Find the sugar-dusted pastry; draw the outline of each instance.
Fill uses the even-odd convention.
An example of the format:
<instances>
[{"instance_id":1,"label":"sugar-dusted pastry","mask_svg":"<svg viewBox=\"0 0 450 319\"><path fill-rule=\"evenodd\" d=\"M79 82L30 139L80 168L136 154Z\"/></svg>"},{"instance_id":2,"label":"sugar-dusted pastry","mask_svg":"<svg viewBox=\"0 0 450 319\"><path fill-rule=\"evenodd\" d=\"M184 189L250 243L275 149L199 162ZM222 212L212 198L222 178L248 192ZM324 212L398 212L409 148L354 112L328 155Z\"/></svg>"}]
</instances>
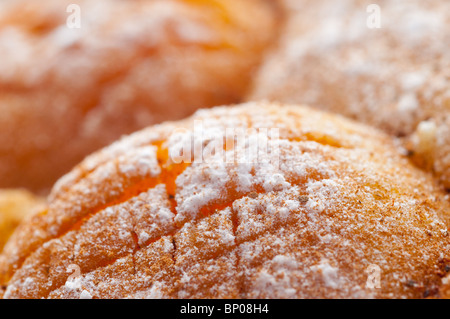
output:
<instances>
[{"instance_id":1,"label":"sugar-dusted pastry","mask_svg":"<svg viewBox=\"0 0 450 319\"><path fill-rule=\"evenodd\" d=\"M4 190L0 190L0 252L12 233L21 222L39 210L44 204L43 199L36 197L24 190L2 189Z\"/></svg>"},{"instance_id":2,"label":"sugar-dusted pastry","mask_svg":"<svg viewBox=\"0 0 450 319\"><path fill-rule=\"evenodd\" d=\"M450 190L450 112L442 112L442 113L420 123L413 134L408 139L406 144L407 148L411 150L411 157L415 163L422 167L433 171L439 175L440 179L446 187Z\"/></svg>"},{"instance_id":3,"label":"sugar-dusted pastry","mask_svg":"<svg viewBox=\"0 0 450 319\"><path fill-rule=\"evenodd\" d=\"M258 76L249 100L267 99L291 103L304 103L348 116L378 127L393 135L404 136L416 163L423 163L438 176L445 185L450 188L449 126L450 106L450 52L448 48L450 41L450 2L443 0L422 1L418 0L388 0L374 1L350 0L337 1L327 0L310 1L302 0L279 0L285 4L289 17L283 29L279 46L267 60ZM423 136L423 129L430 128L430 123L436 126L435 135L427 135L429 145L424 153L423 142L411 143L412 134Z\"/></svg>"},{"instance_id":4,"label":"sugar-dusted pastry","mask_svg":"<svg viewBox=\"0 0 450 319\"><path fill-rule=\"evenodd\" d=\"M135 133L88 157L72 171L57 182L49 197L47 210L23 225L9 242L0 258L0 286L4 287L3 298L365 298L418 298L437 295L442 277L449 268L448 251L449 202L430 176L418 169L398 153L394 144L388 136L376 130L340 117L304 107L261 103L198 111L193 117L179 122L169 122Z\"/></svg>"},{"instance_id":5,"label":"sugar-dusted pastry","mask_svg":"<svg viewBox=\"0 0 450 319\"><path fill-rule=\"evenodd\" d=\"M24 186L36 191L45 191L58 178L68 171L86 155L127 133L164 120L184 118L197 108L237 102L241 100L248 87L252 73L277 30L277 13L271 1L260 0L50 0L15 0L0 3L0 187Z\"/></svg>"}]
</instances>

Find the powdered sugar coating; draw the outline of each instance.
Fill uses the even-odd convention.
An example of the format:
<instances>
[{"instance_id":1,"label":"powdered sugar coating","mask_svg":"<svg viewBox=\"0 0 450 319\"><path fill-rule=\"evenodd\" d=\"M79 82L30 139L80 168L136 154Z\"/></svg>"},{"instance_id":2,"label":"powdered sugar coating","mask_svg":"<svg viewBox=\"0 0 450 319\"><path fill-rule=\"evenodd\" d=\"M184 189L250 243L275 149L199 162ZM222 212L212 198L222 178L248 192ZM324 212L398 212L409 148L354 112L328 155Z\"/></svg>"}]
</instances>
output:
<instances>
[{"instance_id":1,"label":"powdered sugar coating","mask_svg":"<svg viewBox=\"0 0 450 319\"><path fill-rule=\"evenodd\" d=\"M2 130L0 137L0 187L26 187L35 191L47 192L54 182L88 154L112 142L124 134L128 134L149 125L164 121L185 118L198 108L238 102L245 93L253 70L259 64L262 55L276 31L276 12L270 3L263 0L139 0L135 1L113 0L40 0L19 0L0 3L0 123ZM71 28L65 23L72 20L75 12L68 12L69 4L80 7L81 28ZM253 18L259 21L257 27L253 22Z\"/></svg>"},{"instance_id":2,"label":"powdered sugar coating","mask_svg":"<svg viewBox=\"0 0 450 319\"><path fill-rule=\"evenodd\" d=\"M428 175L418 170L399 154L391 140L380 132L338 117L302 107L263 103L251 103L246 105L202 110L187 120L159 125L134 134L91 156L53 189L47 212L36 216L16 233L0 258L0 283L6 286L3 298L81 298L305 298L420 297L436 293L447 264L445 253L450 248L447 228L449 208L443 194ZM206 161L174 164L168 156L172 147L179 147L180 138L170 138L175 129L194 139L182 139L189 145L211 143L208 131L226 140L229 127L247 129L279 128L279 136L268 136L269 144L257 162L247 161L238 154L248 154L250 143L238 143L225 147L225 153L240 161L223 163L217 153L207 155ZM381 268L381 289L366 288L367 267L374 264ZM67 282L70 274L67 270L73 264L81 268L77 286ZM202 123L205 135L194 134L198 120ZM143 169L138 163L153 166L156 161L160 169ZM128 159L136 168L119 169ZM258 131L248 130L250 142ZM33 235L32 229L41 230Z\"/></svg>"},{"instance_id":3,"label":"powdered sugar coating","mask_svg":"<svg viewBox=\"0 0 450 319\"><path fill-rule=\"evenodd\" d=\"M283 29L279 46L264 63L248 100L268 99L288 103L302 103L348 116L378 127L395 136L404 136L409 149L415 156L415 162L434 172L446 186L450 187L450 168L448 142L448 117L450 113L450 54L448 48L450 41L450 2L443 0L422 1L418 0L380 1L375 2L380 7L381 27L370 29L366 23L375 13L366 9L374 2L362 0L346 0L340 1L324 0L314 1L280 0L287 8L287 21ZM437 142L426 152L415 144L409 143L409 137L417 130L420 123L427 120L432 121L441 126L433 139Z\"/></svg>"}]
</instances>

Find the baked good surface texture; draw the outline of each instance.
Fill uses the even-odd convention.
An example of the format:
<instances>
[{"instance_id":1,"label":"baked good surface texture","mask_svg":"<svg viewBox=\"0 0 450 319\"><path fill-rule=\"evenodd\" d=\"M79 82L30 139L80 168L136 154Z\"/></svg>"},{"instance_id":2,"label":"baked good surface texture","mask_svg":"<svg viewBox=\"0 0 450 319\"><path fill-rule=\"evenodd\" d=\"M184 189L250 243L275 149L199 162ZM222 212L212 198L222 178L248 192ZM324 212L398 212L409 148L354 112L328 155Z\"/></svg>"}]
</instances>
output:
<instances>
[{"instance_id":1,"label":"baked good surface texture","mask_svg":"<svg viewBox=\"0 0 450 319\"><path fill-rule=\"evenodd\" d=\"M376 130L340 117L301 106L287 106L265 103L250 103L244 105L197 111L193 117L179 122L167 122L135 133L90 156L56 183L48 199L48 207L17 229L0 258L0 284L4 298L415 298L437 296L449 262L448 199L430 176L415 167L398 152L390 137Z\"/></svg>"},{"instance_id":2,"label":"baked good surface texture","mask_svg":"<svg viewBox=\"0 0 450 319\"><path fill-rule=\"evenodd\" d=\"M46 194L54 182L88 154L114 141L122 135L165 120L182 119L198 108L239 102L247 90L250 78L277 29L277 12L267 0L98 0L94 1L82 0L13 0L0 3L0 148L0 187L23 187Z\"/></svg>"},{"instance_id":3,"label":"baked good surface texture","mask_svg":"<svg viewBox=\"0 0 450 319\"><path fill-rule=\"evenodd\" d=\"M45 204L43 198L37 197L24 190L18 189L2 189L0 192L0 252L1 252L5 244L18 225L36 211Z\"/></svg>"},{"instance_id":4,"label":"baked good surface texture","mask_svg":"<svg viewBox=\"0 0 450 319\"><path fill-rule=\"evenodd\" d=\"M280 43L264 64L248 100L268 99L288 103L303 103L326 110L336 112L380 128L392 135L405 137L405 144L418 165L434 171L446 187L450 188L450 136L449 132L450 102L450 53L447 46L450 41L450 2L443 0L421 1L417 0L377 1L375 7L372 1L352 0L335 1L329 0L309 1L285 0L279 2L285 5L288 18L281 32ZM380 19L380 28L376 28L378 12Z\"/></svg>"}]
</instances>

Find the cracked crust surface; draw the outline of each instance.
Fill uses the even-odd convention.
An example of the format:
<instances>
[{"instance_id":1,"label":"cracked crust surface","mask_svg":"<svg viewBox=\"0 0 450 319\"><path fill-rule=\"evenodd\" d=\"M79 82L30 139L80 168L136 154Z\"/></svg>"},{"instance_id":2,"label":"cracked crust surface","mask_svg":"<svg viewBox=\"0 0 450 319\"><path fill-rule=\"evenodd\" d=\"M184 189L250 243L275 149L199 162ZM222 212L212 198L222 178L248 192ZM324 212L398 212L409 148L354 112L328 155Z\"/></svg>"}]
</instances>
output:
<instances>
[{"instance_id":1,"label":"cracked crust surface","mask_svg":"<svg viewBox=\"0 0 450 319\"><path fill-rule=\"evenodd\" d=\"M435 295L448 267L448 200L428 175L417 169L398 153L390 138L375 130L339 117L303 107L251 102L245 105L201 110L185 121L164 123L133 134L90 156L56 184L50 196L48 208L18 229L0 257L0 284L5 298L338 298L417 298ZM202 162L191 153L192 163L179 162L176 156L180 151L204 146ZM380 289L367 288L368 270L375 265L380 271ZM246 139L242 141L230 135L230 128L241 129ZM76 277L69 278L73 265L80 271ZM254 145L264 145L255 152ZM278 131L264 130L277 127Z\"/></svg>"},{"instance_id":2,"label":"cracked crust surface","mask_svg":"<svg viewBox=\"0 0 450 319\"><path fill-rule=\"evenodd\" d=\"M58 178L67 172L88 154L112 142L124 134L128 134L151 124L184 118L198 108L239 102L246 91L254 68L259 64L260 58L276 31L276 11L267 0L75 0L44 0L37 2L33 0L0 2L0 125L2 129L0 136L0 187L24 187L45 193ZM80 5L81 29L69 29L65 22L75 13L66 11L68 4Z\"/></svg>"},{"instance_id":3,"label":"cracked crust surface","mask_svg":"<svg viewBox=\"0 0 450 319\"><path fill-rule=\"evenodd\" d=\"M288 19L281 32L280 45L267 60L257 78L249 100L267 99L287 103L303 103L347 116L380 128L392 135L404 137L415 162L435 173L442 183L450 189L449 122L450 110L450 53L447 46L450 41L450 2L443 0L422 1L418 0L380 1L376 2L381 11L381 28L369 29L367 23L374 12L365 10L374 2L363 0L345 0L341 1L323 0L316 1L298 0L280 0L286 7ZM423 134L420 128L428 124L422 122L429 122L436 127L433 136Z\"/></svg>"}]
</instances>

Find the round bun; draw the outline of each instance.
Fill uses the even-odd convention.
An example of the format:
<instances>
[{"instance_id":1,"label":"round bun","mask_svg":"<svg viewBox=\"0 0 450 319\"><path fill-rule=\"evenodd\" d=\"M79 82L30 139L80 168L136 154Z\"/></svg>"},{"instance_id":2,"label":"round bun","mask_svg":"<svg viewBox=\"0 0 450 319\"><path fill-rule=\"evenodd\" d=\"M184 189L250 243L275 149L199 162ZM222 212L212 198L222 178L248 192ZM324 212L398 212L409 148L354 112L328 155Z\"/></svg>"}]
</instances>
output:
<instances>
[{"instance_id":1,"label":"round bun","mask_svg":"<svg viewBox=\"0 0 450 319\"><path fill-rule=\"evenodd\" d=\"M0 192L0 252L2 251L3 247L13 232L20 223L34 212L39 210L44 204L43 199L37 197L24 190L2 189Z\"/></svg>"},{"instance_id":2,"label":"round bun","mask_svg":"<svg viewBox=\"0 0 450 319\"><path fill-rule=\"evenodd\" d=\"M262 54L275 34L277 21L276 11L267 0L138 0L130 1L108 0L44 0L37 2L33 0L19 0L0 2L0 125L2 129L0 136L0 187L22 187L46 193L55 181L91 152L112 142L121 136L155 123L184 118L198 108L239 102L247 90L253 70L258 66ZM75 24L78 11L74 5L80 8L80 28Z\"/></svg>"},{"instance_id":3,"label":"round bun","mask_svg":"<svg viewBox=\"0 0 450 319\"><path fill-rule=\"evenodd\" d=\"M450 52L447 47L450 40L450 2L439 0L424 1L416 0L401 0L397 1L383 0L376 2L381 12L381 28L376 28L377 6L361 0L320 0L316 1L300 0L296 1L280 0L286 7L288 19L281 32L280 45L264 64L248 100L267 99L290 103L304 103L326 110L336 112L380 128L392 135L404 137L416 163L434 172L450 190L449 122L450 112ZM424 126L435 125L434 135L425 134L427 148L421 140ZM411 140L413 132L415 137Z\"/></svg>"},{"instance_id":4,"label":"round bun","mask_svg":"<svg viewBox=\"0 0 450 319\"><path fill-rule=\"evenodd\" d=\"M449 262L444 254L449 248L448 223L449 201L428 175L416 168L400 155L389 137L378 131L343 118L303 107L261 103L198 111L193 117L179 122L169 122L135 133L88 157L55 185L49 198L47 210L35 216L15 233L0 257L0 281L5 298L311 298L321 297L362 298L417 298L436 295Z\"/></svg>"}]
</instances>

